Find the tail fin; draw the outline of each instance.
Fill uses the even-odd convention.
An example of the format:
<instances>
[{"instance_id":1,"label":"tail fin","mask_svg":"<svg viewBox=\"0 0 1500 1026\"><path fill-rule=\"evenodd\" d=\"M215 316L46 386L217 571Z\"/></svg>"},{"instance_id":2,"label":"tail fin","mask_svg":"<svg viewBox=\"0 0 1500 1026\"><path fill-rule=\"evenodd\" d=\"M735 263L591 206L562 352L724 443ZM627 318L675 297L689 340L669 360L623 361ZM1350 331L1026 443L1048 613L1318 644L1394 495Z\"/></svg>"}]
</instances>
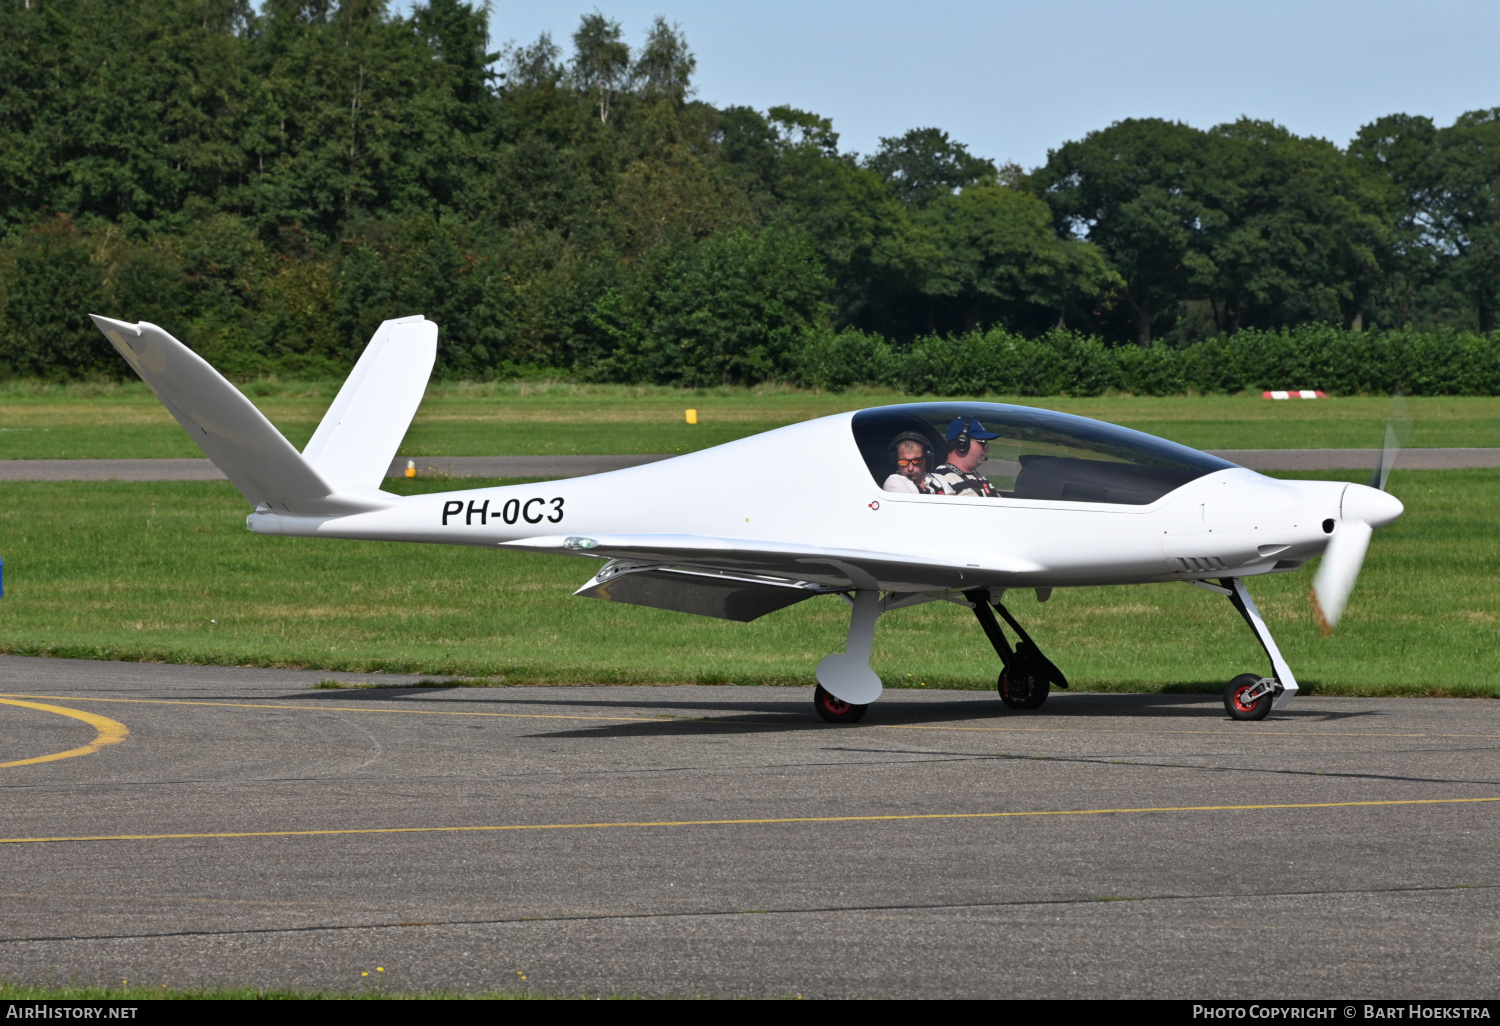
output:
<instances>
[{"instance_id":1,"label":"tail fin","mask_svg":"<svg viewBox=\"0 0 1500 1026\"><path fill-rule=\"evenodd\" d=\"M379 488L421 401L435 361L438 326L420 316L384 321L376 332L303 452L304 457L323 478L339 487Z\"/></svg>"},{"instance_id":2,"label":"tail fin","mask_svg":"<svg viewBox=\"0 0 1500 1026\"><path fill-rule=\"evenodd\" d=\"M135 325L91 314L93 321L200 447L253 506L286 513L312 516L348 514L393 506L396 497L381 498L378 493L360 489L361 495L337 490L305 459L247 398L200 357L162 329L145 321Z\"/></svg>"}]
</instances>

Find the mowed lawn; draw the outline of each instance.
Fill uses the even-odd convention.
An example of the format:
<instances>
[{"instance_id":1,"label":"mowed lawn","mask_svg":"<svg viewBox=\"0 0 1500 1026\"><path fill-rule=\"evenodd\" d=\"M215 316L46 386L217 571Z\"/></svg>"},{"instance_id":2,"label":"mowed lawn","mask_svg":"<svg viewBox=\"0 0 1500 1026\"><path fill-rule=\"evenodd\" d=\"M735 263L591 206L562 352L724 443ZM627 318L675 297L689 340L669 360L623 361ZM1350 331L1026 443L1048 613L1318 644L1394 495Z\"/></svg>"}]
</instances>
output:
<instances>
[{"instance_id":1,"label":"mowed lawn","mask_svg":"<svg viewBox=\"0 0 1500 1026\"><path fill-rule=\"evenodd\" d=\"M670 453L692 451L793 422L869 406L934 399L868 389L833 395L780 387L687 390L670 388L511 382L495 384L434 383L430 388L400 451L411 456L468 456L533 454ZM1391 403L1381 396L1271 402L1256 395L1194 397L1109 397L1082 399L994 396L991 400L1043 406L1123 424L1200 448L1372 448L1381 446ZM198 457L202 454L143 384L135 382L117 385L11 386L0 388L0 459ZM1500 397L1420 397L1406 400L1413 427L1409 445L1424 447L1483 447L1500 445ZM242 387L298 448L305 444L339 388L339 382L288 383L260 381ZM699 424L687 425L684 410L697 409Z\"/></svg>"},{"instance_id":2,"label":"mowed lawn","mask_svg":"<svg viewBox=\"0 0 1500 1026\"><path fill-rule=\"evenodd\" d=\"M244 501L225 483L10 483L0 484L0 543L6 596L0 600L0 652L80 657L389 671L485 677L496 683L719 682L809 685L816 660L842 646L848 608L836 597L815 598L747 625L570 596L598 564L591 560L467 548L261 537L246 532ZM1325 641L1314 628L1306 596L1313 569L1253 579L1249 585L1300 679L1321 693L1500 694L1495 641L1500 618L1499 470L1395 472L1390 489L1407 503L1407 516L1375 537L1362 579L1336 636ZM1179 583L1132 587L1061 589L1044 605L1028 592L1012 592L1011 607L1076 685L1095 690L1215 690L1237 672L1264 671L1265 659L1227 600ZM997 662L968 610L941 602L891 613L879 621L873 665L890 686L993 687ZM400 490L440 488L440 482L400 481Z\"/></svg>"}]
</instances>

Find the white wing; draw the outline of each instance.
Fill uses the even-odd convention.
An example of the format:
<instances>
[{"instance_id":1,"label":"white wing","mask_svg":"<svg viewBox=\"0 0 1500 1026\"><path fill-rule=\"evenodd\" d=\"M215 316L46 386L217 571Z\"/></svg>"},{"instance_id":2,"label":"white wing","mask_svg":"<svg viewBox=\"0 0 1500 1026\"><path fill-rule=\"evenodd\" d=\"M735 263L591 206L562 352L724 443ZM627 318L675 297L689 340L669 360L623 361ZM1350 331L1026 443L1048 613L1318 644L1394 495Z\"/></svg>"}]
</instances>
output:
<instances>
[{"instance_id":1,"label":"white wing","mask_svg":"<svg viewBox=\"0 0 1500 1026\"><path fill-rule=\"evenodd\" d=\"M583 536L544 536L503 543L502 547L542 552L560 552L711 571L759 575L794 582L809 582L844 589L850 588L913 591L951 588L955 569L933 561L932 556L850 549L828 548L784 542L672 534L595 535ZM973 569L976 586L1000 574L1028 573L1042 569L1034 564L1013 559L1005 566L987 565Z\"/></svg>"}]
</instances>

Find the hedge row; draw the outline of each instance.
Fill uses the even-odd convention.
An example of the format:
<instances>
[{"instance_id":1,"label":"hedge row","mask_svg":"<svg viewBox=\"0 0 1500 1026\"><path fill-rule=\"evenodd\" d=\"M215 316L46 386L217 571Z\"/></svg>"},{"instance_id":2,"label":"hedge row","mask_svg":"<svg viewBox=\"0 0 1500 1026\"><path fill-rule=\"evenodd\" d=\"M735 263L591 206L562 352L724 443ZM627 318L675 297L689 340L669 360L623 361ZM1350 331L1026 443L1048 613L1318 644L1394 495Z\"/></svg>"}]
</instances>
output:
<instances>
[{"instance_id":1,"label":"hedge row","mask_svg":"<svg viewBox=\"0 0 1500 1026\"><path fill-rule=\"evenodd\" d=\"M886 385L909 394L1098 395L1110 389L1141 395L1236 392L1275 389L1318 389L1333 394L1387 394L1397 390L1413 395L1500 395L1500 337L1453 330L1422 332L1384 331L1353 332L1320 324L1273 332L1247 330L1178 348L1165 345L1108 347L1095 337L1064 330L1031 339L998 329L957 336L928 336L898 350L880 337L853 330L808 333L794 360L795 383L836 392L856 384Z\"/></svg>"}]
</instances>

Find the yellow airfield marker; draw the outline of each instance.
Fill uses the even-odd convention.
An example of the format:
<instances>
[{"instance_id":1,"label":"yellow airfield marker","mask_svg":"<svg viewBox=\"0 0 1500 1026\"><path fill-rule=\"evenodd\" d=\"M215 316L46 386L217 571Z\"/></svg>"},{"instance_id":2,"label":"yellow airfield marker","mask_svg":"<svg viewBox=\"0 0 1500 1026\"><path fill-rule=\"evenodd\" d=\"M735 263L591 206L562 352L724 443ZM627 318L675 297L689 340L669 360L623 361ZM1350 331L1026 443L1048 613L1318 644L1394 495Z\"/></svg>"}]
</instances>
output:
<instances>
[{"instance_id":1,"label":"yellow airfield marker","mask_svg":"<svg viewBox=\"0 0 1500 1026\"><path fill-rule=\"evenodd\" d=\"M237 702L221 700L133 699L87 696L10 694L16 698L45 698L100 703L191 706L386 715L536 719L677 723L710 726L714 725L795 727L810 730L825 730L821 724L772 724L767 721L742 721L730 718L665 715L635 715L524 713L436 709L341 707L330 704L296 705L266 702ZM892 723L862 725L864 730L899 730L1034 734L1218 735L1244 737L1244 730L1178 729L1159 729L1139 727L1091 728L1039 726L969 726L965 725ZM1258 731L1256 736L1295 739L1311 737L1372 738L1497 738L1500 734L1478 733L1339 731L1268 731Z\"/></svg>"},{"instance_id":2,"label":"yellow airfield marker","mask_svg":"<svg viewBox=\"0 0 1500 1026\"><path fill-rule=\"evenodd\" d=\"M339 712L436 716L578 720L634 722L679 722L687 718L662 716L578 715L543 713L502 713L483 711L453 710L358 708L338 708L327 705L301 706L287 704L194 700L128 699L74 696L59 696L74 701L104 702L120 704L139 704L287 710L300 712L321 710ZM700 722L695 717L689 722Z\"/></svg>"},{"instance_id":3,"label":"yellow airfield marker","mask_svg":"<svg viewBox=\"0 0 1500 1026\"><path fill-rule=\"evenodd\" d=\"M96 729L98 733L90 744L66 751L33 758L0 763L0 769L38 764L91 754L105 746L122 742L129 733L129 729L117 721L91 713L47 704L0 698L0 703L52 713L83 721Z\"/></svg>"},{"instance_id":4,"label":"yellow airfield marker","mask_svg":"<svg viewBox=\"0 0 1500 1026\"><path fill-rule=\"evenodd\" d=\"M1337 802L1122 808L953 813L902 814L663 821L637 821L421 827L346 828L301 830L34 837L0 837L0 844L238 838L400 834L524 832L560 830L589 830L632 828L768 825L946 820L969 820L1208 812L1260 811L1496 803L1500 797L1347 801Z\"/></svg>"},{"instance_id":5,"label":"yellow airfield marker","mask_svg":"<svg viewBox=\"0 0 1500 1026\"><path fill-rule=\"evenodd\" d=\"M698 422L698 411L695 409L687 409L685 412L686 423L690 425L696 425Z\"/></svg>"}]
</instances>

